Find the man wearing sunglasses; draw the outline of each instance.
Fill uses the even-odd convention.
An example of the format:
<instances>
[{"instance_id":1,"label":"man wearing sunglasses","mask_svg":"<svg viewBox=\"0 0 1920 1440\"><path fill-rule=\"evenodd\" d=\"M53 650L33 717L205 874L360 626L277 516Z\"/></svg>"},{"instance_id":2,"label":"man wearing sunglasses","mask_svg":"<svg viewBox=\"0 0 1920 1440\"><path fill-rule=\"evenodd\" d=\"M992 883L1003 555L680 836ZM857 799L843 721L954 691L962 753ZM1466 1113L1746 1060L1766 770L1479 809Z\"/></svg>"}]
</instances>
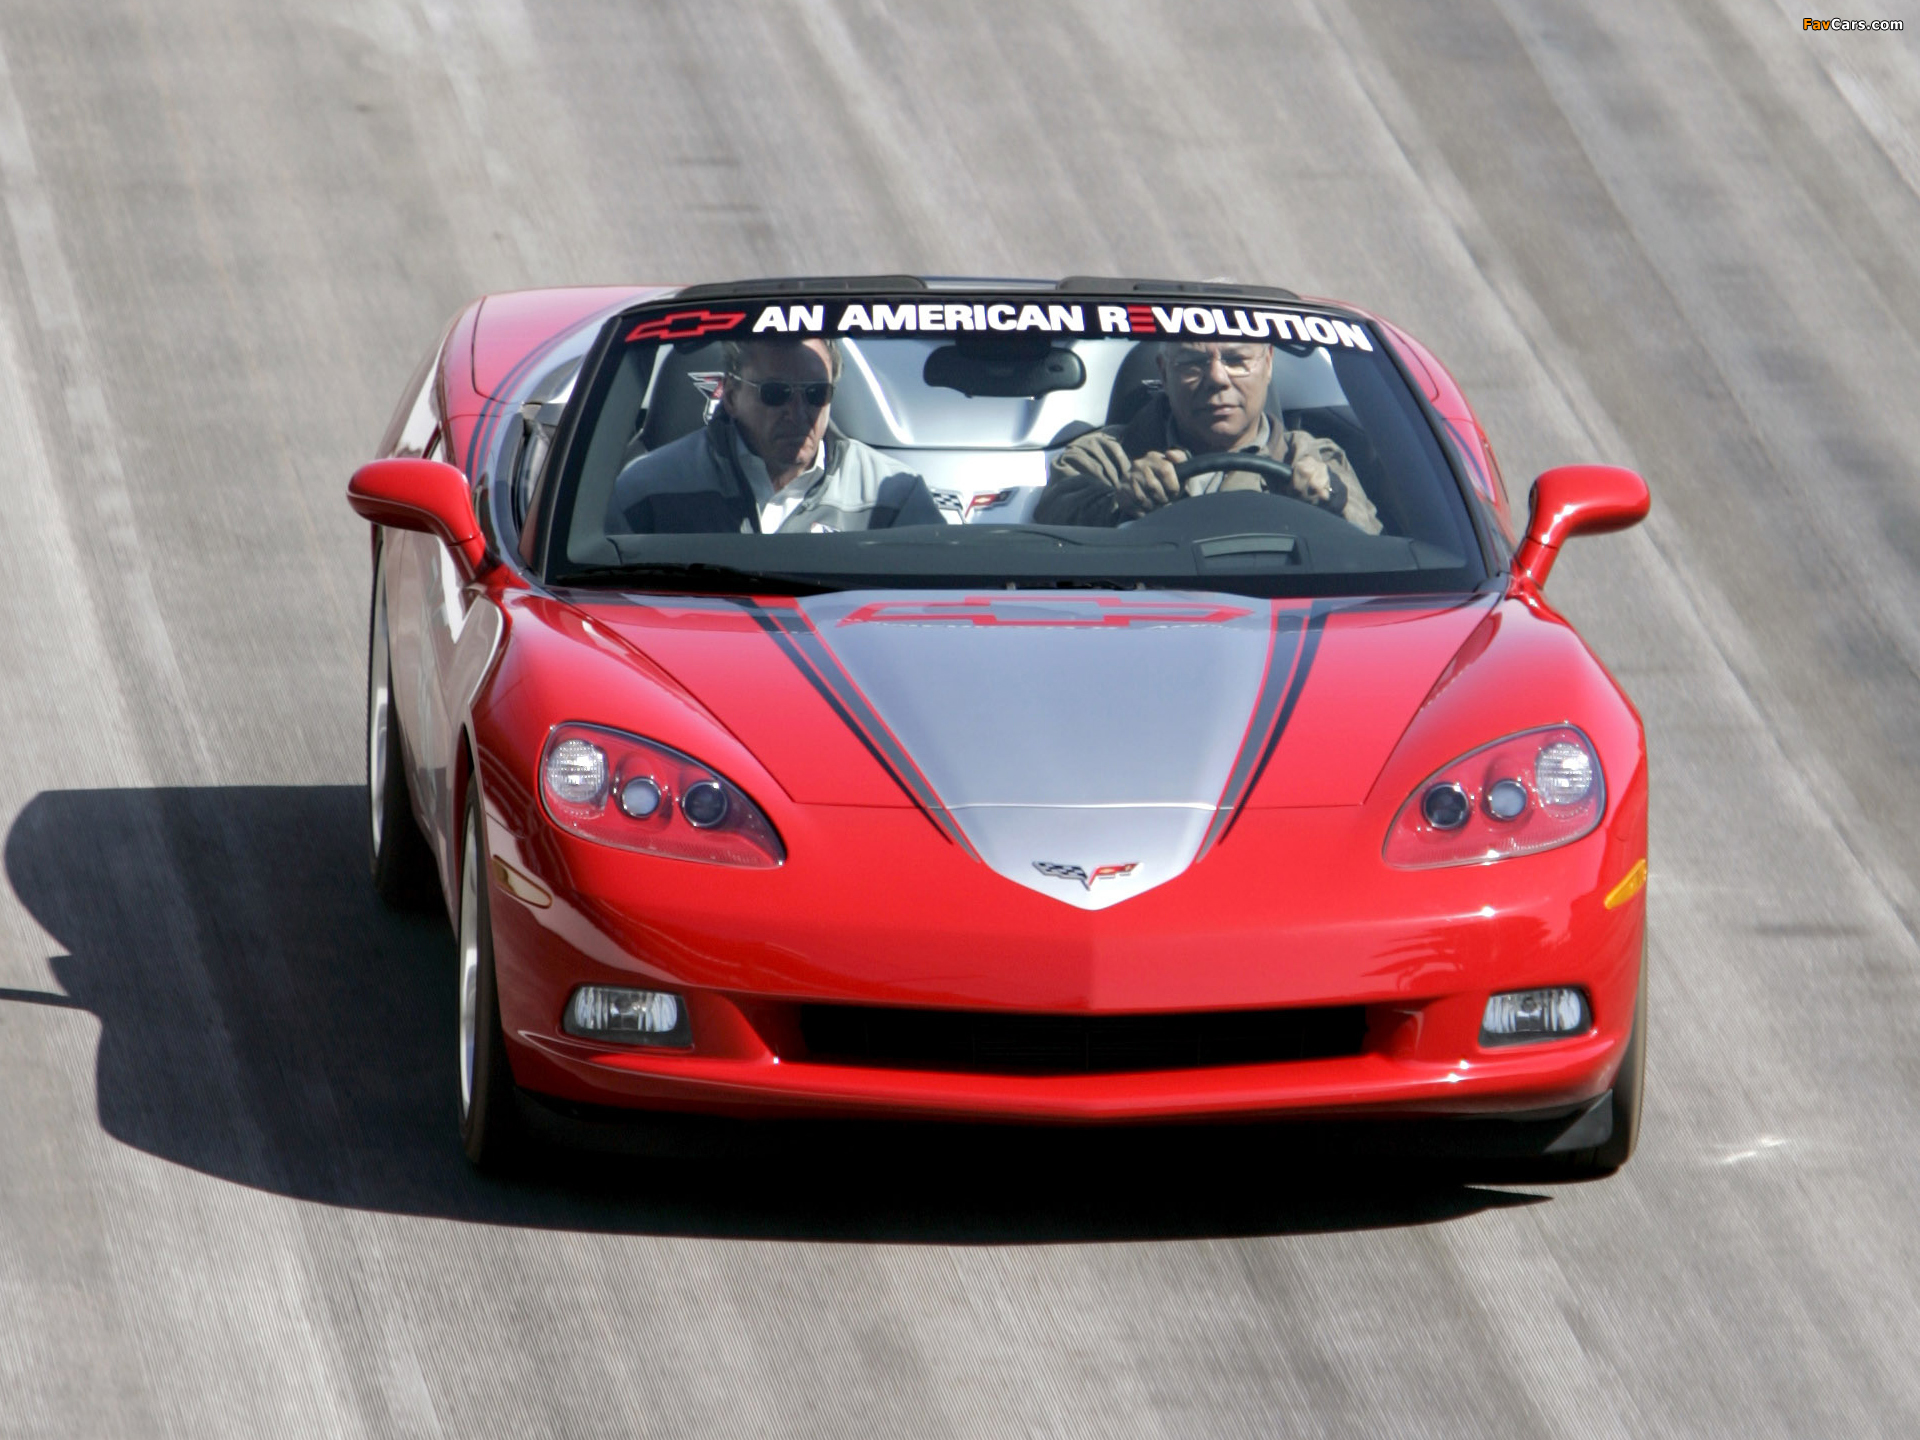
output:
<instances>
[{"instance_id":1,"label":"man wearing sunglasses","mask_svg":"<svg viewBox=\"0 0 1920 1440\"><path fill-rule=\"evenodd\" d=\"M923 479L891 458L829 428L831 401L842 370L838 345L832 340L772 338L726 342L719 408L706 426L628 464L617 479L608 514L608 530L654 533L737 531L800 533L864 530L906 524L944 523Z\"/></svg>"}]
</instances>

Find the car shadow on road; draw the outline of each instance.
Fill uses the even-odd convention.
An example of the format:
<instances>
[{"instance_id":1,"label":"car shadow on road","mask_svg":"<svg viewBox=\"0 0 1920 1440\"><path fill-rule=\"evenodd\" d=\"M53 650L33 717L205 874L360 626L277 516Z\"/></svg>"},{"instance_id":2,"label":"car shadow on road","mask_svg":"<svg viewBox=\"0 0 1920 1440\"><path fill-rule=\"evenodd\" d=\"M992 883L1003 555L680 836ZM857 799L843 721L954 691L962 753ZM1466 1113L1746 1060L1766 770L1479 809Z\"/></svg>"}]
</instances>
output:
<instances>
[{"instance_id":1,"label":"car shadow on road","mask_svg":"<svg viewBox=\"0 0 1920 1440\"><path fill-rule=\"evenodd\" d=\"M454 946L441 913L395 914L378 904L366 879L358 787L209 787L43 792L20 813L5 839L6 874L21 902L66 952L50 960L60 991L0 990L0 1004L82 1008L98 1018L97 1097L101 1126L121 1143L214 1177L316 1203L503 1225L692 1236L959 1244L1059 1243L1322 1232L1427 1224L1544 1198L1466 1183L1418 1162L1355 1157L1322 1132L1243 1128L1072 1131L901 1125L749 1125L697 1122L652 1156L547 1152L522 1176L502 1181L473 1174L458 1151L453 1116Z\"/></svg>"}]
</instances>

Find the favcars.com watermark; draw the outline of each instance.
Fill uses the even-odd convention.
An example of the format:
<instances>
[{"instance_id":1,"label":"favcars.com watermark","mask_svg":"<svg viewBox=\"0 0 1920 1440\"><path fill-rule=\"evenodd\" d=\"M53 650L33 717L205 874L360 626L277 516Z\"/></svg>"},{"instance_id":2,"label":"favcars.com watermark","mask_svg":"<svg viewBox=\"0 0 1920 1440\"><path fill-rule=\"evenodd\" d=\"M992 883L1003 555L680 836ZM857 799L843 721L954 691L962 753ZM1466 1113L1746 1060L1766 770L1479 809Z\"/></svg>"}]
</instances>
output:
<instances>
[{"instance_id":1,"label":"favcars.com watermark","mask_svg":"<svg viewBox=\"0 0 1920 1440\"><path fill-rule=\"evenodd\" d=\"M1803 17L1803 30L1840 31L1904 31L1904 22L1900 20L1819 19Z\"/></svg>"}]
</instances>

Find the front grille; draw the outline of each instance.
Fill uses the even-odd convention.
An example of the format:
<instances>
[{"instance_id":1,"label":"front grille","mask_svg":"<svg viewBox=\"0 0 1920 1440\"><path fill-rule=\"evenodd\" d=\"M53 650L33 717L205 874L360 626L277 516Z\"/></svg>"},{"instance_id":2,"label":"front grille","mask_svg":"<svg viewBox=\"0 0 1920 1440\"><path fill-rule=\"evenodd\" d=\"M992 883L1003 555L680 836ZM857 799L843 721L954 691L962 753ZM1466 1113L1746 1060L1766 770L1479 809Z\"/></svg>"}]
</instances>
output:
<instances>
[{"instance_id":1,"label":"front grille","mask_svg":"<svg viewBox=\"0 0 1920 1440\"><path fill-rule=\"evenodd\" d=\"M918 1070L1029 1074L1081 1074L1188 1069L1350 1056L1362 1051L1366 1026L1364 1007L1098 1016L1043 1015L802 1004L799 1027L811 1060Z\"/></svg>"}]
</instances>

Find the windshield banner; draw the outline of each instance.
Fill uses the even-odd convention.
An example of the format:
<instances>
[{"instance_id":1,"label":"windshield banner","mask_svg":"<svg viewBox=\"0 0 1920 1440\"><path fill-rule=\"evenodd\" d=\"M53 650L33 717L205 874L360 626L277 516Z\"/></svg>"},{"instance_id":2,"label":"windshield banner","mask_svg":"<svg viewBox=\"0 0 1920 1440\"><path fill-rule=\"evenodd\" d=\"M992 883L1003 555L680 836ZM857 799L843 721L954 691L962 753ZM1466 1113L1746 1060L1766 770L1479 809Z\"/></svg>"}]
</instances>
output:
<instances>
[{"instance_id":1,"label":"windshield banner","mask_svg":"<svg viewBox=\"0 0 1920 1440\"><path fill-rule=\"evenodd\" d=\"M1327 315L1262 307L1144 303L1060 303L1021 298L973 300L863 300L848 302L776 303L729 308L693 308L652 315L635 325L626 340L675 341L721 335L861 336L887 334L920 337L962 334L1042 335L1086 338L1137 336L1141 338L1289 342L1371 351L1375 345L1362 324Z\"/></svg>"}]
</instances>

